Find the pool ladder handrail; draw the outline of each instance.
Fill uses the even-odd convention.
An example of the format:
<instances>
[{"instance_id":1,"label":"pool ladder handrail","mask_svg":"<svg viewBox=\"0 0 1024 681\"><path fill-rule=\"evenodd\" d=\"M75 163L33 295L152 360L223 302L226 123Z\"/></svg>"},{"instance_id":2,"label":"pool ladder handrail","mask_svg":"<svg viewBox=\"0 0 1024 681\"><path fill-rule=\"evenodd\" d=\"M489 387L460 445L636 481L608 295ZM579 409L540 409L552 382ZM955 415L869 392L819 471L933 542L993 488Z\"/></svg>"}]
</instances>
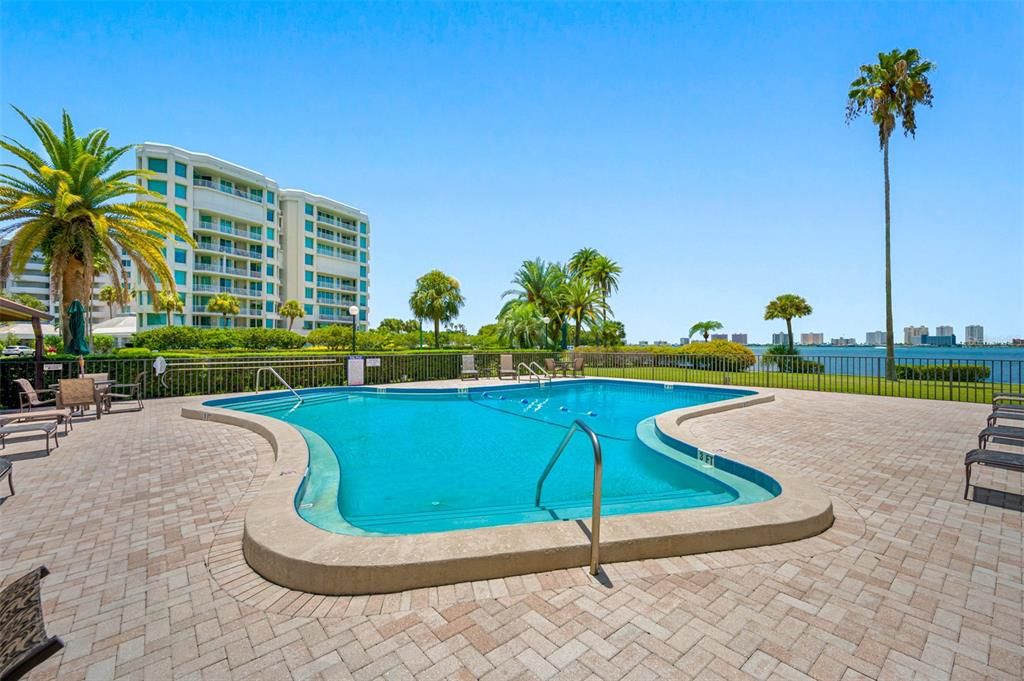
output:
<instances>
[{"instance_id":1,"label":"pool ladder handrail","mask_svg":"<svg viewBox=\"0 0 1024 681\"><path fill-rule=\"evenodd\" d=\"M582 430L590 439L592 446L594 458L594 471L592 501L591 548L590 574L597 575L599 570L600 516L602 489L603 464L601 447L597 434L585 423L577 418L571 425L568 431L555 451L537 482L535 500L535 505L539 508L543 484L559 458L577 431Z\"/></svg>"},{"instance_id":2,"label":"pool ladder handrail","mask_svg":"<svg viewBox=\"0 0 1024 681\"><path fill-rule=\"evenodd\" d=\"M265 366L257 368L255 383L255 392L260 393L260 378L263 371L267 371L274 375L296 398L300 404L304 401L301 395L299 395L291 385L271 366Z\"/></svg>"},{"instance_id":3,"label":"pool ladder handrail","mask_svg":"<svg viewBox=\"0 0 1024 681\"><path fill-rule=\"evenodd\" d=\"M551 375L535 361L531 361L528 365L526 362L520 362L517 366L517 381L519 376L518 370L521 368L526 369L532 381L535 377L539 384L545 377L550 383L551 379ZM536 372L534 369L535 366Z\"/></svg>"}]
</instances>

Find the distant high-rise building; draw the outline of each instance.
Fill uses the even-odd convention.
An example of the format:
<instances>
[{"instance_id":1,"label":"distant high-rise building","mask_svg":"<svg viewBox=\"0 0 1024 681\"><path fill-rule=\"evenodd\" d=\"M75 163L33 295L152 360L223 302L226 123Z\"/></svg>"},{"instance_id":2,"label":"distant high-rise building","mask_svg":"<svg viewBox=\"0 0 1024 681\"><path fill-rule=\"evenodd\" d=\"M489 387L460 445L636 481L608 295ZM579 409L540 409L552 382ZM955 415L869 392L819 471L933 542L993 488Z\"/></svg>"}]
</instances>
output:
<instances>
[{"instance_id":1,"label":"distant high-rise building","mask_svg":"<svg viewBox=\"0 0 1024 681\"><path fill-rule=\"evenodd\" d=\"M838 338L832 338L830 342L831 346L852 346L856 345L856 340L853 338L848 338L840 337Z\"/></svg>"},{"instance_id":2,"label":"distant high-rise building","mask_svg":"<svg viewBox=\"0 0 1024 681\"><path fill-rule=\"evenodd\" d=\"M726 334L710 334L710 340L714 341L717 340L728 340L728 335Z\"/></svg>"},{"instance_id":3,"label":"distant high-rise building","mask_svg":"<svg viewBox=\"0 0 1024 681\"><path fill-rule=\"evenodd\" d=\"M670 344L666 341L662 340L657 340L653 342L654 347L655 346L666 346Z\"/></svg>"},{"instance_id":4,"label":"distant high-rise building","mask_svg":"<svg viewBox=\"0 0 1024 681\"><path fill-rule=\"evenodd\" d=\"M874 331L870 332L867 332L865 338L865 344L872 346L881 346L886 344L887 340L887 334L883 331Z\"/></svg>"},{"instance_id":5,"label":"distant high-rise building","mask_svg":"<svg viewBox=\"0 0 1024 681\"><path fill-rule=\"evenodd\" d=\"M789 341L789 336L787 333L782 332L778 333L772 333L772 344L777 345L788 345Z\"/></svg>"},{"instance_id":6,"label":"distant high-rise building","mask_svg":"<svg viewBox=\"0 0 1024 681\"><path fill-rule=\"evenodd\" d=\"M926 334L920 337L920 344L935 347L951 347L956 345L956 339L955 335L932 335Z\"/></svg>"},{"instance_id":7,"label":"distant high-rise building","mask_svg":"<svg viewBox=\"0 0 1024 681\"><path fill-rule=\"evenodd\" d=\"M965 344L984 344L984 329L982 325L967 325L965 328L965 333L964 340Z\"/></svg>"},{"instance_id":8,"label":"distant high-rise building","mask_svg":"<svg viewBox=\"0 0 1024 681\"><path fill-rule=\"evenodd\" d=\"M954 334L954 330L952 326L945 325L941 325L936 327L935 334L937 336L951 336Z\"/></svg>"},{"instance_id":9,"label":"distant high-rise building","mask_svg":"<svg viewBox=\"0 0 1024 681\"><path fill-rule=\"evenodd\" d=\"M681 337L679 340L679 344L680 346L687 345L690 343L690 338L686 337Z\"/></svg>"},{"instance_id":10,"label":"distant high-rise building","mask_svg":"<svg viewBox=\"0 0 1024 681\"><path fill-rule=\"evenodd\" d=\"M800 337L800 345L820 345L824 344L824 333L802 333Z\"/></svg>"},{"instance_id":11,"label":"distant high-rise building","mask_svg":"<svg viewBox=\"0 0 1024 681\"><path fill-rule=\"evenodd\" d=\"M748 344L748 333L733 333L731 336L731 340L732 342L744 345Z\"/></svg>"},{"instance_id":12,"label":"distant high-rise building","mask_svg":"<svg viewBox=\"0 0 1024 681\"><path fill-rule=\"evenodd\" d=\"M921 337L929 334L929 327L925 326L908 326L904 328L904 345L921 345Z\"/></svg>"}]
</instances>

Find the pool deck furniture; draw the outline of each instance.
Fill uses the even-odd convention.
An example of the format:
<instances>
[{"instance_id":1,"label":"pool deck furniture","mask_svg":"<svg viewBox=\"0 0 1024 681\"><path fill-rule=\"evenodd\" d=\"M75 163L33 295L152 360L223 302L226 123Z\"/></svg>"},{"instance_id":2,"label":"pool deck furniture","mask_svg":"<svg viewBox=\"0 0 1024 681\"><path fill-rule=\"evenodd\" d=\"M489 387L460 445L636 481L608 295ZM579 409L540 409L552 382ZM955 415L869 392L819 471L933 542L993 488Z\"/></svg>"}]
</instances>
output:
<instances>
[{"instance_id":1,"label":"pool deck furniture","mask_svg":"<svg viewBox=\"0 0 1024 681\"><path fill-rule=\"evenodd\" d=\"M470 378L477 380L479 380L479 372L475 365L475 355L463 355L460 376L463 380Z\"/></svg>"},{"instance_id":2,"label":"pool deck furniture","mask_svg":"<svg viewBox=\"0 0 1024 681\"><path fill-rule=\"evenodd\" d=\"M136 376L133 383L114 384L110 385L107 395L108 403L108 412L111 404L116 400L125 401L135 400L137 403L137 409L141 411L144 407L142 398L143 384L146 374L145 370Z\"/></svg>"},{"instance_id":3,"label":"pool deck furniture","mask_svg":"<svg viewBox=\"0 0 1024 681\"><path fill-rule=\"evenodd\" d=\"M56 399L55 390L49 389L42 389L37 391L27 379L20 378L13 381L19 388L19 401L21 411L29 410L35 407L39 407L56 404ZM55 395L52 398L42 399L39 394L41 393L50 393Z\"/></svg>"},{"instance_id":4,"label":"pool deck furniture","mask_svg":"<svg viewBox=\"0 0 1024 681\"><path fill-rule=\"evenodd\" d=\"M73 429L71 409L61 408L50 409L26 412L0 414L0 425L38 421L53 420L60 424L64 424L64 435L68 434L69 429Z\"/></svg>"},{"instance_id":5,"label":"pool deck furniture","mask_svg":"<svg viewBox=\"0 0 1024 681\"><path fill-rule=\"evenodd\" d=\"M13 681L22 677L34 667L62 648L64 644L58 636L47 636L46 632L41 599L41 580L50 573L45 566L40 566L12 582L0 592L0 681Z\"/></svg>"},{"instance_id":6,"label":"pool deck furniture","mask_svg":"<svg viewBox=\"0 0 1024 681\"><path fill-rule=\"evenodd\" d=\"M978 465L1012 471L1024 472L1024 453L1010 452L988 449L976 449L968 452L965 456L965 480L964 499L969 499L968 495L971 482L972 465Z\"/></svg>"},{"instance_id":7,"label":"pool deck furniture","mask_svg":"<svg viewBox=\"0 0 1024 681\"><path fill-rule=\"evenodd\" d=\"M1004 407L1000 407L993 410L987 417L987 424L990 426L995 425L997 420L1003 420L1024 421L1024 409L1008 408Z\"/></svg>"},{"instance_id":8,"label":"pool deck furniture","mask_svg":"<svg viewBox=\"0 0 1024 681\"><path fill-rule=\"evenodd\" d=\"M103 397L99 391L93 378L78 378L74 379L60 379L57 395L57 407L68 408L74 411L79 410L83 412L95 406L97 419L101 418L103 407Z\"/></svg>"},{"instance_id":9,"label":"pool deck furniture","mask_svg":"<svg viewBox=\"0 0 1024 681\"><path fill-rule=\"evenodd\" d=\"M578 375L582 377L585 376L584 368L585 364L583 357L578 357L573 359L572 364L572 376L575 377Z\"/></svg>"},{"instance_id":10,"label":"pool deck furniture","mask_svg":"<svg viewBox=\"0 0 1024 681\"><path fill-rule=\"evenodd\" d=\"M518 373L514 367L513 360L513 356L510 354L502 354L500 357L500 362L498 374L499 380L503 380L507 377L513 379L517 379Z\"/></svg>"},{"instance_id":11,"label":"pool deck furniture","mask_svg":"<svg viewBox=\"0 0 1024 681\"><path fill-rule=\"evenodd\" d=\"M46 439L46 451L48 455L51 451L50 442L50 438L53 437L54 447L60 446L57 437L57 424L55 420L51 421L13 424L0 426L0 448L6 448L6 437L9 435L37 432L44 432Z\"/></svg>"},{"instance_id":12,"label":"pool deck furniture","mask_svg":"<svg viewBox=\"0 0 1024 681\"><path fill-rule=\"evenodd\" d=\"M566 376L569 368L569 364L565 362L560 362L550 358L546 358L544 361L544 369L550 374L556 376L559 370L564 378Z\"/></svg>"},{"instance_id":13,"label":"pool deck furniture","mask_svg":"<svg viewBox=\"0 0 1024 681\"><path fill-rule=\"evenodd\" d=\"M990 441L1017 446L1024 447L1024 428L1016 427L995 425L987 427L980 432L978 438L978 449L985 449Z\"/></svg>"},{"instance_id":14,"label":"pool deck furniture","mask_svg":"<svg viewBox=\"0 0 1024 681\"><path fill-rule=\"evenodd\" d=\"M993 405L994 409L998 402L1014 402L1021 403L1016 405L1018 408L1024 408L1024 393L1002 392L996 392L993 396Z\"/></svg>"},{"instance_id":15,"label":"pool deck furniture","mask_svg":"<svg viewBox=\"0 0 1024 681\"><path fill-rule=\"evenodd\" d=\"M0 457L0 480L3 480L6 476L10 490L10 496L14 496L15 492L13 485L13 463L8 459Z\"/></svg>"}]
</instances>

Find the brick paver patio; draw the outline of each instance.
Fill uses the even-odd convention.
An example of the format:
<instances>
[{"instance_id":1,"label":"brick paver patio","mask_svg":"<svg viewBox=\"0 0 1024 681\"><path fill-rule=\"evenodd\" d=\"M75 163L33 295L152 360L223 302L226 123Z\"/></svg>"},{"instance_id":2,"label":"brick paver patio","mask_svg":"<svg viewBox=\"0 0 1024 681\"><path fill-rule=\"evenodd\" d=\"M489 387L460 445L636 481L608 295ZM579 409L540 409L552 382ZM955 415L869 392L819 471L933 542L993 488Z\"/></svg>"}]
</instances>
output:
<instances>
[{"instance_id":1,"label":"brick paver patio","mask_svg":"<svg viewBox=\"0 0 1024 681\"><path fill-rule=\"evenodd\" d=\"M181 419L177 413L186 400L151 401L144 412L81 420L50 456L38 455L39 441L11 439L5 454L14 459L17 495L0 503L0 579L5 582L42 563L52 570L43 587L49 630L65 638L66 648L31 674L30 679L288 678L363 679L733 679L1021 679L1024 675L1024 611L1021 475L981 471L978 485L1011 492L983 503L962 501L962 458L983 423L985 406L779 390L776 402L690 421L690 441L713 451L736 452L784 471L812 477L834 500L837 523L820 537L780 546L607 566L607 585L591 580L584 568L371 597L329 598L297 593L270 584L251 571L240 557L240 536L243 513L269 469L271 450L264 440L242 429Z\"/></svg>"}]
</instances>

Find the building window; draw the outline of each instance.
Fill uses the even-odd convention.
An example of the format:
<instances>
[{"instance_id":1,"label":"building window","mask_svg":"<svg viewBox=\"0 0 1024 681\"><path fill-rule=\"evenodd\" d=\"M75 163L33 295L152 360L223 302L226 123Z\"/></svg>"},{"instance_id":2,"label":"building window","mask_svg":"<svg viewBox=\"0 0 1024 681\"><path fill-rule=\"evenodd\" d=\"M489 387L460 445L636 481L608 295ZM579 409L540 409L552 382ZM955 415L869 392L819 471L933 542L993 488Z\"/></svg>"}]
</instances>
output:
<instances>
[{"instance_id":1,"label":"building window","mask_svg":"<svg viewBox=\"0 0 1024 681\"><path fill-rule=\"evenodd\" d=\"M222 192L229 193L233 193L233 184L229 181L221 178L220 183L220 188Z\"/></svg>"},{"instance_id":2,"label":"building window","mask_svg":"<svg viewBox=\"0 0 1024 681\"><path fill-rule=\"evenodd\" d=\"M158 193L166 196L167 192L167 181L151 180L147 180L147 187L150 191Z\"/></svg>"},{"instance_id":3,"label":"building window","mask_svg":"<svg viewBox=\"0 0 1024 681\"><path fill-rule=\"evenodd\" d=\"M174 276L176 285L180 285L182 286L186 285L187 277L187 272L179 270L175 270Z\"/></svg>"},{"instance_id":4,"label":"building window","mask_svg":"<svg viewBox=\"0 0 1024 681\"><path fill-rule=\"evenodd\" d=\"M367 224L364 222L360 222L360 233L365 234L367 233Z\"/></svg>"},{"instance_id":5,"label":"building window","mask_svg":"<svg viewBox=\"0 0 1024 681\"><path fill-rule=\"evenodd\" d=\"M267 228L266 231L266 235L267 239L272 241L275 237L275 233L273 228Z\"/></svg>"},{"instance_id":6,"label":"building window","mask_svg":"<svg viewBox=\"0 0 1024 681\"><path fill-rule=\"evenodd\" d=\"M360 248L365 249L367 248L367 239L364 237L360 237Z\"/></svg>"},{"instance_id":7,"label":"building window","mask_svg":"<svg viewBox=\"0 0 1024 681\"><path fill-rule=\"evenodd\" d=\"M359 289L362 293L367 291L367 281L363 280L359 282Z\"/></svg>"},{"instance_id":8,"label":"building window","mask_svg":"<svg viewBox=\"0 0 1024 681\"><path fill-rule=\"evenodd\" d=\"M306 202L305 207L305 213L306 215L310 215L312 216L314 214L313 209L313 205Z\"/></svg>"},{"instance_id":9,"label":"building window","mask_svg":"<svg viewBox=\"0 0 1024 681\"><path fill-rule=\"evenodd\" d=\"M366 306L367 304L367 298L365 295L361 295L360 298L360 305L362 306Z\"/></svg>"},{"instance_id":10,"label":"building window","mask_svg":"<svg viewBox=\"0 0 1024 681\"><path fill-rule=\"evenodd\" d=\"M266 291L268 295L270 295L274 294L274 284L270 282L269 281L266 285Z\"/></svg>"},{"instance_id":11,"label":"building window","mask_svg":"<svg viewBox=\"0 0 1024 681\"><path fill-rule=\"evenodd\" d=\"M176 263L183 264L187 263L187 252L183 249L175 249L174 254L174 260Z\"/></svg>"},{"instance_id":12,"label":"building window","mask_svg":"<svg viewBox=\"0 0 1024 681\"><path fill-rule=\"evenodd\" d=\"M182 178L187 178L187 168L186 164L179 162L175 162L175 175Z\"/></svg>"},{"instance_id":13,"label":"building window","mask_svg":"<svg viewBox=\"0 0 1024 681\"><path fill-rule=\"evenodd\" d=\"M274 246L272 246L268 245L267 247L266 245L266 257L269 258L273 258L275 253L275 249Z\"/></svg>"},{"instance_id":14,"label":"building window","mask_svg":"<svg viewBox=\"0 0 1024 681\"><path fill-rule=\"evenodd\" d=\"M367 260L367 255L366 251L360 251L359 255L359 259L361 263L365 263Z\"/></svg>"},{"instance_id":15,"label":"building window","mask_svg":"<svg viewBox=\"0 0 1024 681\"><path fill-rule=\"evenodd\" d=\"M312 315L313 313L313 305L311 304L304 304L303 308L305 313L305 314Z\"/></svg>"},{"instance_id":16,"label":"building window","mask_svg":"<svg viewBox=\"0 0 1024 681\"><path fill-rule=\"evenodd\" d=\"M314 230L314 225L312 221L306 220L305 223L305 231L308 232L312 233Z\"/></svg>"},{"instance_id":17,"label":"building window","mask_svg":"<svg viewBox=\"0 0 1024 681\"><path fill-rule=\"evenodd\" d=\"M147 313L146 318L146 324L150 326L159 325L164 324L164 318L162 314Z\"/></svg>"},{"instance_id":18,"label":"building window","mask_svg":"<svg viewBox=\"0 0 1024 681\"><path fill-rule=\"evenodd\" d=\"M304 321L303 324L303 329L306 330L312 330L314 324L310 321Z\"/></svg>"},{"instance_id":19,"label":"building window","mask_svg":"<svg viewBox=\"0 0 1024 681\"><path fill-rule=\"evenodd\" d=\"M184 206L175 206L174 210L182 220L183 222L187 221L187 208Z\"/></svg>"},{"instance_id":20,"label":"building window","mask_svg":"<svg viewBox=\"0 0 1024 681\"><path fill-rule=\"evenodd\" d=\"M263 189L250 189L250 197L254 200L259 202L263 201Z\"/></svg>"},{"instance_id":21,"label":"building window","mask_svg":"<svg viewBox=\"0 0 1024 681\"><path fill-rule=\"evenodd\" d=\"M175 197L181 199L187 199L187 188L184 184L175 183Z\"/></svg>"},{"instance_id":22,"label":"building window","mask_svg":"<svg viewBox=\"0 0 1024 681\"><path fill-rule=\"evenodd\" d=\"M274 210L272 209L267 209L266 213L266 217L267 221L273 222L274 220Z\"/></svg>"},{"instance_id":23,"label":"building window","mask_svg":"<svg viewBox=\"0 0 1024 681\"><path fill-rule=\"evenodd\" d=\"M305 248L309 249L313 249L314 247L314 243L313 238L309 237L305 237Z\"/></svg>"},{"instance_id":24,"label":"building window","mask_svg":"<svg viewBox=\"0 0 1024 681\"><path fill-rule=\"evenodd\" d=\"M310 282L314 281L313 280L313 272L307 270L305 273L305 281Z\"/></svg>"},{"instance_id":25,"label":"building window","mask_svg":"<svg viewBox=\"0 0 1024 681\"><path fill-rule=\"evenodd\" d=\"M275 200L275 193L272 191L268 190L267 193L267 202L272 205L274 204Z\"/></svg>"},{"instance_id":26,"label":"building window","mask_svg":"<svg viewBox=\"0 0 1024 681\"><path fill-rule=\"evenodd\" d=\"M274 265L270 264L269 264L267 265L266 266L266 275L269 276L274 276Z\"/></svg>"},{"instance_id":27,"label":"building window","mask_svg":"<svg viewBox=\"0 0 1024 681\"><path fill-rule=\"evenodd\" d=\"M275 312L274 311L274 302L269 300L265 302L265 306L266 312L271 313Z\"/></svg>"},{"instance_id":28,"label":"building window","mask_svg":"<svg viewBox=\"0 0 1024 681\"><path fill-rule=\"evenodd\" d=\"M364 266L360 266L360 277L362 278L366 278L367 276L367 268Z\"/></svg>"},{"instance_id":29,"label":"building window","mask_svg":"<svg viewBox=\"0 0 1024 681\"><path fill-rule=\"evenodd\" d=\"M305 287L304 292L305 292L305 296L304 297L308 299L312 299L313 295L314 289L310 287Z\"/></svg>"},{"instance_id":30,"label":"building window","mask_svg":"<svg viewBox=\"0 0 1024 681\"><path fill-rule=\"evenodd\" d=\"M360 321L366 321L367 317L366 310L360 310L359 315L359 317Z\"/></svg>"},{"instance_id":31,"label":"building window","mask_svg":"<svg viewBox=\"0 0 1024 681\"><path fill-rule=\"evenodd\" d=\"M168 166L166 159L158 158L152 158L148 158L148 170L160 173L166 173Z\"/></svg>"},{"instance_id":32,"label":"building window","mask_svg":"<svg viewBox=\"0 0 1024 681\"><path fill-rule=\"evenodd\" d=\"M305 264L308 266L312 266L314 263L314 256L311 254L306 254L305 257Z\"/></svg>"}]
</instances>

